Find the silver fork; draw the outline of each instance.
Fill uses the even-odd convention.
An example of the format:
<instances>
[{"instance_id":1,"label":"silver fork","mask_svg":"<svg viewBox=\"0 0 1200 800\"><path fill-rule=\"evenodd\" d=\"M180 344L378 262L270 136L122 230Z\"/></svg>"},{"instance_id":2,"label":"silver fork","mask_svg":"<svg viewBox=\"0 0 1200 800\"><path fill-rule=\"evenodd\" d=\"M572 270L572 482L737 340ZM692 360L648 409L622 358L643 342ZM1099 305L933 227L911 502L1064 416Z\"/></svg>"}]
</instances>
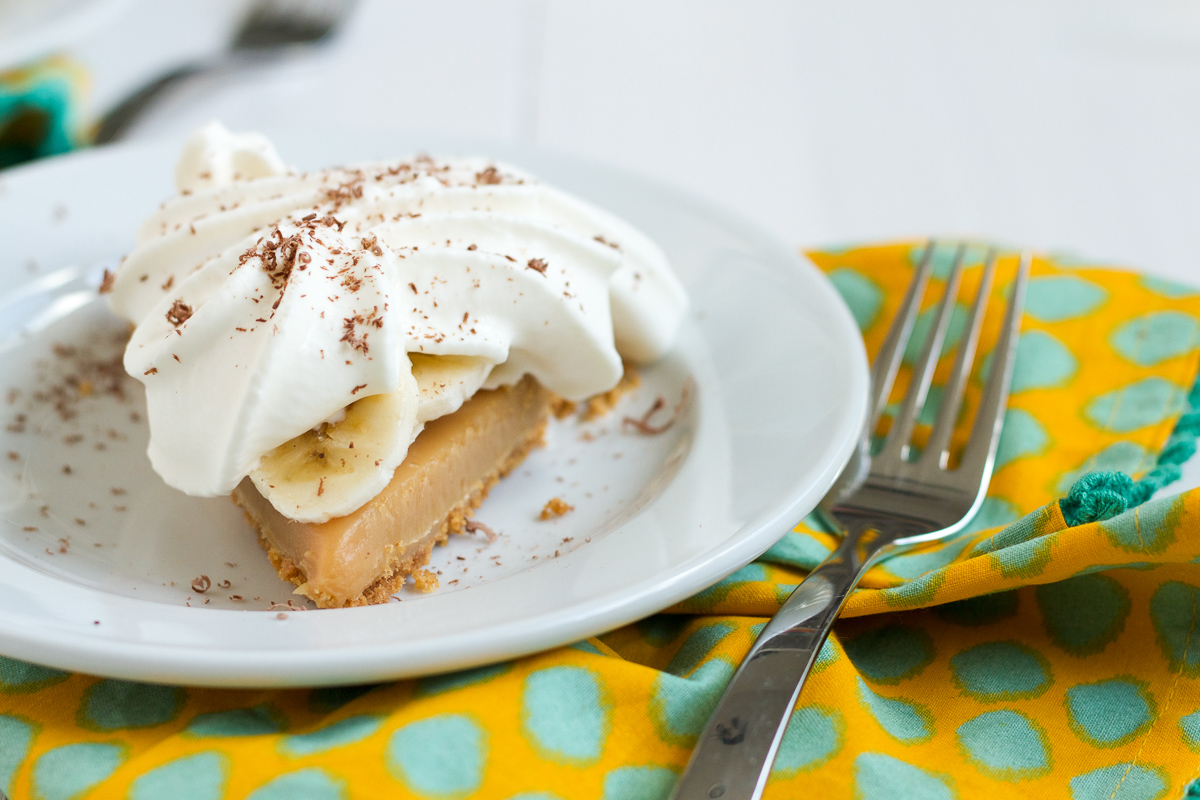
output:
<instances>
[{"instance_id":1,"label":"silver fork","mask_svg":"<svg viewBox=\"0 0 1200 800\"><path fill-rule=\"evenodd\" d=\"M928 442L918 455L909 440L925 402L951 319L962 276L965 245L959 246L933 326L924 344L910 384L879 454L869 458L865 446L886 404L932 269L935 242L930 242L872 369L872 403L859 455L870 459L869 468L850 467L816 512L831 529L844 532L838 548L803 580L762 632L727 687L700 738L672 798L676 800L737 800L760 798L791 713L806 678L843 605L864 573L880 558L959 532L983 501L992 470L1006 403L1031 256L1022 255L976 419L956 470L948 469L950 441L973 360L996 269L997 252L988 251L981 281Z\"/></svg>"},{"instance_id":2,"label":"silver fork","mask_svg":"<svg viewBox=\"0 0 1200 800\"><path fill-rule=\"evenodd\" d=\"M105 144L119 139L134 121L153 105L166 92L186 79L204 72L210 72L250 58L263 58L269 54L281 52L289 46L315 43L329 35L345 17L355 0L256 0L234 37L229 49L213 60L182 65L167 72L136 90L105 114L99 123L93 140L95 144Z\"/></svg>"}]
</instances>

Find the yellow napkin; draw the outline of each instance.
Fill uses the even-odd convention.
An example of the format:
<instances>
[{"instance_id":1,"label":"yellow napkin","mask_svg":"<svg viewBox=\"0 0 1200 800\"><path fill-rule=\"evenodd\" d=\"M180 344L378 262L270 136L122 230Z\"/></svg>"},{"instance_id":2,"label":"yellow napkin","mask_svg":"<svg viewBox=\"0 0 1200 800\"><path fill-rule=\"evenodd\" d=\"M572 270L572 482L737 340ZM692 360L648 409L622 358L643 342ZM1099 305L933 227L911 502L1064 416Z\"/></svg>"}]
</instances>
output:
<instances>
[{"instance_id":1,"label":"yellow napkin","mask_svg":"<svg viewBox=\"0 0 1200 800\"><path fill-rule=\"evenodd\" d=\"M1200 293L1114 269L1045 256L1035 261L999 462L986 504L966 535L881 564L853 596L792 716L766 797L943 798L1010 797L1134 800L1181 797L1200 774L1200 494L1147 499L1176 476L1200 429L1200 393L1192 391L1200 363ZM770 614L831 545L828 535L802 523L764 557L677 607L596 639L508 663L446 675L366 687L239 691L133 684L0 659L0 788L14 798L172 798L517 798L521 800L665 798L722 687ZM871 351L878 347L922 246L900 244L811 253L849 302ZM1001 299L1013 270L1006 257L995 293ZM963 296L979 278L977 265L967 275ZM940 276L953 253L935 255Z\"/></svg>"}]
</instances>

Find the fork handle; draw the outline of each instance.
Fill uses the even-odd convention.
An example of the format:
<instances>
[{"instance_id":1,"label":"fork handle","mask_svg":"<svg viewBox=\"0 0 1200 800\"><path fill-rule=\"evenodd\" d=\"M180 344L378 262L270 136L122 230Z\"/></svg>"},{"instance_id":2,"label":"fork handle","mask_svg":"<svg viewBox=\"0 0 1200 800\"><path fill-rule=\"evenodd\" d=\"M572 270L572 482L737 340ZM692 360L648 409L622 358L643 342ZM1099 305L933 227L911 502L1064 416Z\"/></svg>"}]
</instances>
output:
<instances>
[{"instance_id":1,"label":"fork handle","mask_svg":"<svg viewBox=\"0 0 1200 800\"><path fill-rule=\"evenodd\" d=\"M93 144L107 144L115 141L125 133L128 127L169 90L180 84L183 80L206 70L208 65L196 63L177 67L161 75L137 89L104 115L97 126L93 140Z\"/></svg>"},{"instance_id":2,"label":"fork handle","mask_svg":"<svg viewBox=\"0 0 1200 800\"><path fill-rule=\"evenodd\" d=\"M792 710L814 662L849 594L884 547L872 530L848 531L837 548L800 583L762 632L732 678L697 743L688 764L671 798L677 800L756 800L761 796Z\"/></svg>"}]
</instances>

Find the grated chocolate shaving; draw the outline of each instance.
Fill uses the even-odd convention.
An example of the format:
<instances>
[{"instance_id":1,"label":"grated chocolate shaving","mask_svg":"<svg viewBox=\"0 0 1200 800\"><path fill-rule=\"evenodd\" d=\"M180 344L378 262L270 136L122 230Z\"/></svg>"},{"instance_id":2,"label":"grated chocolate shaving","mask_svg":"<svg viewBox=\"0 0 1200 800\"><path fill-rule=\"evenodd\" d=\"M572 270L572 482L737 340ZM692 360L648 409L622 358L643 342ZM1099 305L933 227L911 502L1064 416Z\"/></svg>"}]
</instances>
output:
<instances>
[{"instance_id":1,"label":"grated chocolate shaving","mask_svg":"<svg viewBox=\"0 0 1200 800\"><path fill-rule=\"evenodd\" d=\"M211 586L211 579L206 575L202 574L191 581L191 587L194 592L202 594L206 592Z\"/></svg>"},{"instance_id":2,"label":"grated chocolate shaving","mask_svg":"<svg viewBox=\"0 0 1200 800\"><path fill-rule=\"evenodd\" d=\"M547 264L543 259L536 258L528 260L526 267L544 275L546 272Z\"/></svg>"},{"instance_id":3,"label":"grated chocolate shaving","mask_svg":"<svg viewBox=\"0 0 1200 800\"><path fill-rule=\"evenodd\" d=\"M628 425L632 427L639 433L645 435L658 435L670 429L678 419L690 396L691 384L690 378L682 389L681 398L673 410L671 417L664 424L657 426L651 425L649 419L666 406L666 402L662 396L656 397L655 401L640 419L627 416L622 420L623 425Z\"/></svg>"},{"instance_id":4,"label":"grated chocolate shaving","mask_svg":"<svg viewBox=\"0 0 1200 800\"><path fill-rule=\"evenodd\" d=\"M370 331L360 331L359 326L366 328L372 327L379 328L383 327L383 320L378 315L378 310L376 306L368 315L357 314L352 317L344 318L343 323L344 334L340 341L348 343L352 349L360 351L365 354L369 351L367 339Z\"/></svg>"},{"instance_id":5,"label":"grated chocolate shaving","mask_svg":"<svg viewBox=\"0 0 1200 800\"><path fill-rule=\"evenodd\" d=\"M477 184L493 185L502 183L503 177L493 164L481 172L476 173L475 177Z\"/></svg>"},{"instance_id":6,"label":"grated chocolate shaving","mask_svg":"<svg viewBox=\"0 0 1200 800\"><path fill-rule=\"evenodd\" d=\"M362 249L371 252L373 255L381 257L383 254L382 248L378 244L376 236L372 235L372 236L362 238L361 243Z\"/></svg>"},{"instance_id":7,"label":"grated chocolate shaving","mask_svg":"<svg viewBox=\"0 0 1200 800\"><path fill-rule=\"evenodd\" d=\"M104 294L111 293L114 287L116 274L106 268L103 273L103 277L98 290L100 294Z\"/></svg>"},{"instance_id":8,"label":"grated chocolate shaving","mask_svg":"<svg viewBox=\"0 0 1200 800\"><path fill-rule=\"evenodd\" d=\"M166 319L170 322L177 328L186 322L194 313L192 307L184 302L180 299L176 299L166 315Z\"/></svg>"},{"instance_id":9,"label":"grated chocolate shaving","mask_svg":"<svg viewBox=\"0 0 1200 800\"><path fill-rule=\"evenodd\" d=\"M493 529L481 522L469 519L464 522L464 530L468 533L472 533L482 532L487 538L489 543L496 541L499 536Z\"/></svg>"}]
</instances>

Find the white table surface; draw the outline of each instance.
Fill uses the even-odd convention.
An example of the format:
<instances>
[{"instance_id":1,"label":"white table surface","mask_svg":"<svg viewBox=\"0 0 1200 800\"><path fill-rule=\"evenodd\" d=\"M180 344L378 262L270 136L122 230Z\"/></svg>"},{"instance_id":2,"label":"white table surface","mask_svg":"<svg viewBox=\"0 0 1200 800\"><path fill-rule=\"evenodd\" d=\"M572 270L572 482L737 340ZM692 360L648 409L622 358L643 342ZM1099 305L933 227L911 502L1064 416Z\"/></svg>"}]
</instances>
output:
<instances>
[{"instance_id":1,"label":"white table surface","mask_svg":"<svg viewBox=\"0 0 1200 800\"><path fill-rule=\"evenodd\" d=\"M235 128L253 128L299 107L361 125L528 141L613 162L688 188L751 217L787 241L810 245L922 235L967 235L1079 253L1200 286L1200 6L1185 0L1055 2L1028 0L791 3L691 1L450 0L432 3L362 0L338 39L321 52L234 76L195 81L139 124L130 138L178 135L214 117ZM122 14L72 52L94 73L94 107L101 111L157 68L219 51L245 10L243 0L131 0ZM1200 486L1200 463L1193 463L1178 486Z\"/></svg>"}]
</instances>

